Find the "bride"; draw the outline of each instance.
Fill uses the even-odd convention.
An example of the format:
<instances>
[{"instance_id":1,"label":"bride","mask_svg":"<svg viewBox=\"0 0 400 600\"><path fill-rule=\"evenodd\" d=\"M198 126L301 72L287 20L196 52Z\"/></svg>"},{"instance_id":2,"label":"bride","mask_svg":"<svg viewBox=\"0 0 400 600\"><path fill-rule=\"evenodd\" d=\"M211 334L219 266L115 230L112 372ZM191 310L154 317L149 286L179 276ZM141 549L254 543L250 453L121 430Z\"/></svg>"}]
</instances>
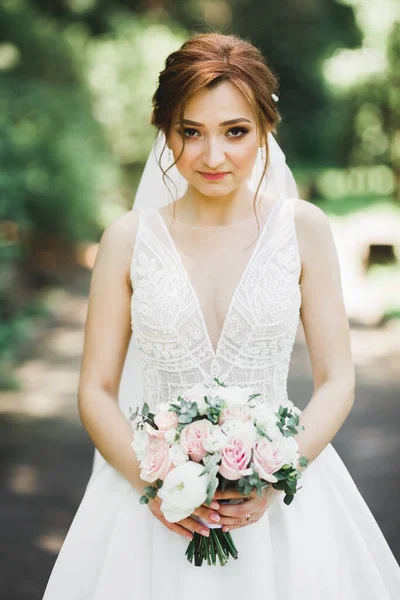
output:
<instances>
[{"instance_id":1,"label":"bride","mask_svg":"<svg viewBox=\"0 0 400 600\"><path fill-rule=\"evenodd\" d=\"M94 471L46 587L45 600L169 600L239 598L278 600L394 600L400 598L400 570L378 526L331 442L353 406L355 379L336 250L327 216L317 207L298 198L296 186L273 134L280 119L277 107L277 80L257 49L234 35L196 34L167 58L154 95L152 121L158 133L135 199L135 208L113 222L103 233L92 277L78 396L80 417L97 450ZM218 501L239 496L238 492L216 492L212 506L200 505L193 515L175 524L164 520L157 497L144 506L138 503L146 484L139 476L139 468L131 446L133 433L128 418L129 409L146 401L153 407L197 383L218 376L227 384L250 386L262 392L263 401L272 406L287 402L287 375L299 317L304 328L314 382L313 394L301 417L305 429L299 435L300 454L309 458L309 466L303 471L302 488L289 507L283 503L282 493L269 486L262 497L253 494L241 504L224 504ZM183 555L193 531L207 536L209 529L194 517L198 516L234 531L240 558L222 567L194 567Z\"/></svg>"}]
</instances>

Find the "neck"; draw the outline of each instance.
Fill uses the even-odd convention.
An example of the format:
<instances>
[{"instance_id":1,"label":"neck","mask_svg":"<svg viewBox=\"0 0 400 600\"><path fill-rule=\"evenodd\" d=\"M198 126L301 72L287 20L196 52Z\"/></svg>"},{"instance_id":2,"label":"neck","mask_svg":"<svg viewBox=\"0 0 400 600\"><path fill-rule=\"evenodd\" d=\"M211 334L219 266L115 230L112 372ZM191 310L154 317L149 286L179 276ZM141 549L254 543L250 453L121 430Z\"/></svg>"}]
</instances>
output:
<instances>
[{"instance_id":1,"label":"neck","mask_svg":"<svg viewBox=\"0 0 400 600\"><path fill-rule=\"evenodd\" d=\"M175 202L175 218L191 225L210 226L221 226L228 225L248 219L254 214L253 202L254 194L247 186L238 189L229 194L222 196L205 196L193 187L189 186L185 194Z\"/></svg>"}]
</instances>

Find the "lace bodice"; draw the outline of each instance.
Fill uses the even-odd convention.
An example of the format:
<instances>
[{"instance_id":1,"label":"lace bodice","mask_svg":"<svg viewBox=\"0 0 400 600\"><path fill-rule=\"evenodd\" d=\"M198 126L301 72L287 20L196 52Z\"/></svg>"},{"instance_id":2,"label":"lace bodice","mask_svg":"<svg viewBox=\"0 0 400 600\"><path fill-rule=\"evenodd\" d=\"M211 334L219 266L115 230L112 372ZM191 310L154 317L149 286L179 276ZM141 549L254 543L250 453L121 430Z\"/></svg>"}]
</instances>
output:
<instances>
[{"instance_id":1,"label":"lace bodice","mask_svg":"<svg viewBox=\"0 0 400 600\"><path fill-rule=\"evenodd\" d=\"M159 403L165 401L201 381L211 383L215 376L228 385L249 386L262 394L261 399L274 407L287 401L287 378L290 359L299 320L301 301L300 278L301 266L294 222L294 199L285 199L275 203L265 223L261 222L261 232L250 253L244 254L242 246L248 246L255 236L249 234L248 226L231 227L223 233L224 239L214 233L210 238L230 245L227 252L214 250L216 256L223 256L217 273L204 250L207 245L206 231L200 233L204 245L193 255L196 239L194 233L179 239L187 241L188 247L179 249L163 217L157 209L139 212L139 219L131 267L132 294L131 307L132 328L141 356L144 386L144 400L153 408ZM212 312L213 306L226 311L219 334L211 336L207 324L212 323L215 331L217 320ZM213 302L207 304L207 297L213 297ZM195 276L201 273L203 278Z\"/></svg>"}]
</instances>

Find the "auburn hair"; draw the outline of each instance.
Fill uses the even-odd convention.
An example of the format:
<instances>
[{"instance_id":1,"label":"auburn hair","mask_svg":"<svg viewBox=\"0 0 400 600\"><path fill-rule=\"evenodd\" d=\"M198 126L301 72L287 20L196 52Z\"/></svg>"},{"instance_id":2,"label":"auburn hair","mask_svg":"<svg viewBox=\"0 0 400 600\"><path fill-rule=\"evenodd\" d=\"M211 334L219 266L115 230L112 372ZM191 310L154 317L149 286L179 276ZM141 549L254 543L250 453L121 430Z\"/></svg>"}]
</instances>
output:
<instances>
[{"instance_id":1,"label":"auburn hair","mask_svg":"<svg viewBox=\"0 0 400 600\"><path fill-rule=\"evenodd\" d=\"M174 166L184 152L185 140L183 122L185 107L190 98L197 92L205 88L211 88L223 82L228 81L235 85L248 101L254 114L259 131L265 133L262 137L266 147L264 168L254 198L254 207L262 180L266 173L269 159L267 131L276 131L276 126L281 120L274 98L278 90L278 79L271 69L260 51L249 42L235 35L226 35L218 33L200 33L192 36L177 50L173 52L166 58L165 67L159 74L158 85L152 99L153 109L150 122L168 138L173 121L177 120L181 130L183 142L182 149L176 161L163 172L164 184L168 170ZM166 143L162 149L161 158L166 147Z\"/></svg>"}]
</instances>

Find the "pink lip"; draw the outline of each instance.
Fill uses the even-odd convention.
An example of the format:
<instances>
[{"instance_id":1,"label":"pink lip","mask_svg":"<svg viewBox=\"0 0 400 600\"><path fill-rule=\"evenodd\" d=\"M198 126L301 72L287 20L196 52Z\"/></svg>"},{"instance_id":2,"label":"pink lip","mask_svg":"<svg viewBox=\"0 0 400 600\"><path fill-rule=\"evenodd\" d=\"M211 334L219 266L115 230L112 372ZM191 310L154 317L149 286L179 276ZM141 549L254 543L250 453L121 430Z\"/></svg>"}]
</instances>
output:
<instances>
[{"instance_id":1,"label":"pink lip","mask_svg":"<svg viewBox=\"0 0 400 600\"><path fill-rule=\"evenodd\" d=\"M204 178L211 181L218 180L222 179L224 177L228 174L230 173L226 172L212 173L203 172L199 172Z\"/></svg>"}]
</instances>

